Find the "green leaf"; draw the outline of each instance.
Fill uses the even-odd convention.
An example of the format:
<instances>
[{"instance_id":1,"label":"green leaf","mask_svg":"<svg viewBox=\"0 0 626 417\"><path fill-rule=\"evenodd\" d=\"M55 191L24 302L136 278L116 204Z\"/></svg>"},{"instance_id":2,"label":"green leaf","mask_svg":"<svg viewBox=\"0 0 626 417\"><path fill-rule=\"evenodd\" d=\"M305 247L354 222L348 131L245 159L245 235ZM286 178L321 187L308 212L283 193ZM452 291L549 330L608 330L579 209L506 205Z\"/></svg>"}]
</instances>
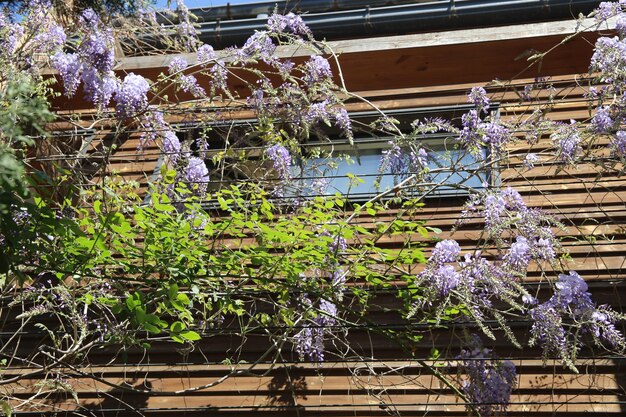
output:
<instances>
[{"instance_id":1,"label":"green leaf","mask_svg":"<svg viewBox=\"0 0 626 417\"><path fill-rule=\"evenodd\" d=\"M171 300L175 300L178 294L179 287L178 286L176 283L172 283L168 289L168 298Z\"/></svg>"},{"instance_id":2,"label":"green leaf","mask_svg":"<svg viewBox=\"0 0 626 417\"><path fill-rule=\"evenodd\" d=\"M170 327L170 331L174 333L179 333L183 331L186 327L182 322L179 321L173 322Z\"/></svg>"},{"instance_id":3,"label":"green leaf","mask_svg":"<svg viewBox=\"0 0 626 417\"><path fill-rule=\"evenodd\" d=\"M12 409L10 405L7 400L4 400L0 401L0 406L4 415L7 417L11 417L12 415Z\"/></svg>"},{"instance_id":4,"label":"green leaf","mask_svg":"<svg viewBox=\"0 0 626 417\"><path fill-rule=\"evenodd\" d=\"M186 306L190 304L190 300L188 296L184 293L179 293L176 298L179 302Z\"/></svg>"},{"instance_id":5,"label":"green leaf","mask_svg":"<svg viewBox=\"0 0 626 417\"><path fill-rule=\"evenodd\" d=\"M189 341L196 341L201 340L201 337L197 332L193 331L184 331L179 334L180 336L181 337Z\"/></svg>"},{"instance_id":6,"label":"green leaf","mask_svg":"<svg viewBox=\"0 0 626 417\"><path fill-rule=\"evenodd\" d=\"M163 176L165 183L169 184L173 183L176 177L176 171L172 169L168 169L170 170L166 170L165 174ZM165 165L164 165L161 167L165 167Z\"/></svg>"}]
</instances>

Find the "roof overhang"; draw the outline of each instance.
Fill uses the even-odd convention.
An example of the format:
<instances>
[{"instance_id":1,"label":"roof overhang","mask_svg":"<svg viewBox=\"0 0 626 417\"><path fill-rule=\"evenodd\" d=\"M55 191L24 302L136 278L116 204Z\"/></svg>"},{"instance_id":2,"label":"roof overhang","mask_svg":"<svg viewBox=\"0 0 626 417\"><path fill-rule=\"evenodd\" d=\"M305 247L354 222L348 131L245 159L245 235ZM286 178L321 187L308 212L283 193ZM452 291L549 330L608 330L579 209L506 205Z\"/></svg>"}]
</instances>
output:
<instances>
[{"instance_id":1,"label":"roof overhang","mask_svg":"<svg viewBox=\"0 0 626 417\"><path fill-rule=\"evenodd\" d=\"M331 41L324 43L327 49L338 55L357 53L371 53L393 49L415 49L432 47L483 43L557 36L567 37L579 33L589 33L604 29L609 30L614 28L614 19L600 28L593 18L576 20L547 22L480 28L402 35ZM191 64L197 63L195 54L186 54L126 57L121 58L116 69L128 71L142 69L151 69L166 68L171 60L177 56L182 56ZM277 53L280 58L291 58L306 57L312 55L313 51L302 46L278 46ZM228 60L225 51L220 51L217 55Z\"/></svg>"}]
</instances>

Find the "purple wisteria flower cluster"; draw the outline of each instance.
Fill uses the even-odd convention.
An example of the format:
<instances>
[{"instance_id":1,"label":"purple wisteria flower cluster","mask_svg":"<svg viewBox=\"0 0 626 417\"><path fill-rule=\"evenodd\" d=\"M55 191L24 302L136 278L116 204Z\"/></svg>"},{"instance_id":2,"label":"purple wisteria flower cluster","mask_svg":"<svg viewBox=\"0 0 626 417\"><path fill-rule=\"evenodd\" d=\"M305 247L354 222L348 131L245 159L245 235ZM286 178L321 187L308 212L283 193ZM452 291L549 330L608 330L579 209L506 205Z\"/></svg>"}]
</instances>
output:
<instances>
[{"instance_id":1,"label":"purple wisteria flower cluster","mask_svg":"<svg viewBox=\"0 0 626 417\"><path fill-rule=\"evenodd\" d=\"M161 148L166 158L166 163L175 165L181 155L181 144L176 134L165 120L162 112L154 108L151 108L144 113L141 119L142 132L138 148L140 150L150 145L160 139Z\"/></svg>"},{"instance_id":2,"label":"purple wisteria flower cluster","mask_svg":"<svg viewBox=\"0 0 626 417\"><path fill-rule=\"evenodd\" d=\"M534 153L529 153L525 156L523 164L525 168L530 169L534 168L535 164L539 161L539 157Z\"/></svg>"},{"instance_id":3,"label":"purple wisteria flower cluster","mask_svg":"<svg viewBox=\"0 0 626 417\"><path fill-rule=\"evenodd\" d=\"M20 40L24 34L24 28L18 23L10 22L2 11L0 9L0 57L5 60L12 56L16 51L19 44Z\"/></svg>"},{"instance_id":4,"label":"purple wisteria flower cluster","mask_svg":"<svg viewBox=\"0 0 626 417\"><path fill-rule=\"evenodd\" d=\"M313 362L324 362L325 339L335 334L334 326L337 326L338 309L335 303L343 301L346 278L346 271L341 265L340 259L348 248L348 243L336 228L334 224L328 224L326 228L319 233L319 237L322 243L321 252L325 254L322 264L313 276L307 277L301 275L302 279L300 283L308 288L312 283L318 292L320 287L324 287L329 290L320 297L317 303L312 302L305 288L298 300L298 308L301 312L302 319L307 321L294 337L294 346L301 360L307 359Z\"/></svg>"},{"instance_id":5,"label":"purple wisteria flower cluster","mask_svg":"<svg viewBox=\"0 0 626 417\"><path fill-rule=\"evenodd\" d=\"M182 72L188 67L187 61L181 57L175 57L170 62L168 68L168 72L174 79L174 81L179 89L186 93L190 93L196 98L202 98L206 96L206 92L199 84L197 78L193 75L186 74Z\"/></svg>"},{"instance_id":6,"label":"purple wisteria flower cluster","mask_svg":"<svg viewBox=\"0 0 626 417\"><path fill-rule=\"evenodd\" d=\"M551 228L559 224L549 216L536 209L527 207L521 195L511 188L494 192L487 192L472 199L463 215L466 219L470 214L478 217L484 221L488 239L494 242L499 249L497 255L475 251L462 256L460 244L451 238L436 243L424 270L416 275L414 283L420 292L410 309L409 318L419 311L432 313L435 321L455 319L445 315L447 307L462 305L467 312L462 314L472 319L488 337L495 337L489 328L484 324L486 320L496 320L512 342L518 344L517 340L494 307L495 303L506 303L520 314L528 313L524 303L529 304L533 299L523 285L532 261L537 264L548 263L557 268L555 258L560 246Z\"/></svg>"},{"instance_id":7,"label":"purple wisteria flower cluster","mask_svg":"<svg viewBox=\"0 0 626 417\"><path fill-rule=\"evenodd\" d=\"M413 308L420 309L437 306L436 321L443 319L440 315L445 306L461 303L471 312L471 316L481 325L491 312L493 304L493 300L506 299L515 294L519 297L526 293L512 274L508 271L507 267L488 260L479 252L472 254L465 254L462 258L459 243L453 240L444 240L436 244L423 272L417 275L415 281L416 286L424 290ZM490 336L489 332L484 326L482 330Z\"/></svg>"},{"instance_id":8,"label":"purple wisteria flower cluster","mask_svg":"<svg viewBox=\"0 0 626 417\"><path fill-rule=\"evenodd\" d=\"M148 101L147 94L150 88L150 87L146 79L142 76L131 73L126 76L115 94L116 102L116 114L122 119L128 119L145 111L148 107Z\"/></svg>"},{"instance_id":9,"label":"purple wisteria flower cluster","mask_svg":"<svg viewBox=\"0 0 626 417\"><path fill-rule=\"evenodd\" d=\"M268 20L267 27L270 32L278 35L286 33L309 39L312 38L312 33L303 21L302 17L290 12L285 15L277 14L273 14Z\"/></svg>"},{"instance_id":10,"label":"purple wisteria flower cluster","mask_svg":"<svg viewBox=\"0 0 626 417\"><path fill-rule=\"evenodd\" d=\"M545 357L552 353L558 354L569 367L574 367L573 361L581 345L581 333L591 335L597 345L624 350L626 346L623 335L615 326L616 320L623 320L624 316L615 312L608 305L597 306L591 299L587 284L574 270L569 273L559 275L559 280L555 285L555 292L549 300L533 308L530 312L533 322L530 342L531 346L538 343L542 345ZM536 304L536 299L531 301Z\"/></svg>"},{"instance_id":11,"label":"purple wisteria flower cluster","mask_svg":"<svg viewBox=\"0 0 626 417\"><path fill-rule=\"evenodd\" d=\"M209 177L209 171L203 159L191 156L187 160L187 164L184 170L184 179L191 189L201 196L205 196L208 185Z\"/></svg>"},{"instance_id":12,"label":"purple wisteria flower cluster","mask_svg":"<svg viewBox=\"0 0 626 417\"><path fill-rule=\"evenodd\" d=\"M476 214L485 221L485 230L490 238L495 240L500 247L505 245L503 236L510 235L510 231L514 231L514 236L524 237L530 248L530 252L533 259L550 261L554 260L555 252L560 246L551 229L553 227L560 227L553 217L537 209L528 207L519 192L510 187L494 192L488 192L473 196L461 216L460 225L468 216Z\"/></svg>"},{"instance_id":13,"label":"purple wisteria flower cluster","mask_svg":"<svg viewBox=\"0 0 626 417\"><path fill-rule=\"evenodd\" d=\"M478 336L474 335L468 348L462 350L458 358L459 373L464 374L462 389L469 402L468 409L478 411L481 417L489 417L505 412L510 401L510 397L517 380L516 368L513 362L507 360L503 361L498 359L491 350L483 347Z\"/></svg>"},{"instance_id":14,"label":"purple wisteria flower cluster","mask_svg":"<svg viewBox=\"0 0 626 417\"><path fill-rule=\"evenodd\" d=\"M403 180L413 174L417 176L417 180L423 179L428 172L428 165L429 155L425 148L420 145L417 141L413 142L400 140L393 140L388 142L391 148L383 151L381 160L378 169L379 174L382 175L389 173L393 175L395 180L398 178Z\"/></svg>"},{"instance_id":15,"label":"purple wisteria flower cluster","mask_svg":"<svg viewBox=\"0 0 626 417\"><path fill-rule=\"evenodd\" d=\"M36 55L49 56L59 51L66 42L67 36L62 26L55 22L52 5L49 0L34 0L26 3L20 10L22 16L21 21L10 20L0 9L0 61L10 67L24 65L18 70L27 70L33 73L39 73L38 60L32 58Z\"/></svg>"},{"instance_id":16,"label":"purple wisteria flower cluster","mask_svg":"<svg viewBox=\"0 0 626 417\"><path fill-rule=\"evenodd\" d=\"M217 56L212 46L207 44L202 44L198 49L196 54L198 63L205 64L215 60Z\"/></svg>"},{"instance_id":17,"label":"purple wisteria flower cluster","mask_svg":"<svg viewBox=\"0 0 626 417\"><path fill-rule=\"evenodd\" d=\"M333 334L333 328L337 323L337 306L331 301L324 299L320 299L316 309L307 295L302 295L299 300L300 307L314 316L307 320L300 331L295 334L294 339L294 345L301 361L307 359L313 362L319 363L324 361L325 357L325 338Z\"/></svg>"},{"instance_id":18,"label":"purple wisteria flower cluster","mask_svg":"<svg viewBox=\"0 0 626 417\"><path fill-rule=\"evenodd\" d=\"M246 100L247 104L254 110L261 125L265 120L274 125L276 120L282 121L280 129L295 138L307 137L311 132L320 132L324 130L323 125L335 125L340 131L342 136L351 140L353 136L350 116L335 92L336 88L329 60L321 55L313 55L299 66L290 60L277 55L277 46L286 43L301 43L308 39L310 32L299 16L290 13L286 15L275 14L270 17L267 31L256 31L244 44L241 48L230 48L225 52L235 58L229 62L229 69L249 65L255 65L260 61L268 65L277 72L280 82L258 73L259 77ZM226 83L227 69L223 62L217 61L208 74L212 79L211 92L222 90L228 95ZM198 57L198 61L203 67L205 61L215 62L216 58L211 50L209 57ZM276 169L282 176L287 172L283 169Z\"/></svg>"},{"instance_id":19,"label":"purple wisteria flower cluster","mask_svg":"<svg viewBox=\"0 0 626 417\"><path fill-rule=\"evenodd\" d=\"M75 94L81 82L84 84L83 90L87 99L96 105L97 109L101 111L107 107L113 96L117 94L120 87L120 82L113 71L114 61L114 42L112 30L104 26L93 9L87 9L81 15L78 27L78 40L75 48L76 52L57 52L52 58L52 65L59 73L64 85L65 95L70 97ZM119 105L123 101L124 95L115 98Z\"/></svg>"},{"instance_id":20,"label":"purple wisteria flower cluster","mask_svg":"<svg viewBox=\"0 0 626 417\"><path fill-rule=\"evenodd\" d=\"M322 83L326 81L332 77L332 72L328 60L318 55L314 55L305 63L304 70L303 80L308 86Z\"/></svg>"},{"instance_id":21,"label":"purple wisteria flower cluster","mask_svg":"<svg viewBox=\"0 0 626 417\"><path fill-rule=\"evenodd\" d=\"M482 87L473 87L468 95L468 102L475 105L479 111L485 111L489 110L490 104L490 99L488 98L486 90Z\"/></svg>"},{"instance_id":22,"label":"purple wisteria flower cluster","mask_svg":"<svg viewBox=\"0 0 626 417\"><path fill-rule=\"evenodd\" d=\"M557 154L557 159L561 162L567 164L575 164L581 156L582 150L581 139L579 131L575 122L573 121L569 124L560 126L551 136L552 141L555 146Z\"/></svg>"},{"instance_id":23,"label":"purple wisteria flower cluster","mask_svg":"<svg viewBox=\"0 0 626 417\"><path fill-rule=\"evenodd\" d=\"M236 56L241 62L260 60L269 65L274 64L277 60L275 54L277 46L274 43L268 32L264 31L256 31L244 44L241 48L236 50Z\"/></svg>"},{"instance_id":24,"label":"purple wisteria flower cluster","mask_svg":"<svg viewBox=\"0 0 626 417\"><path fill-rule=\"evenodd\" d=\"M276 144L271 146L266 149L266 154L272 163L274 170L277 174L280 180L289 180L291 177L291 155L287 149L282 144Z\"/></svg>"},{"instance_id":25,"label":"purple wisteria flower cluster","mask_svg":"<svg viewBox=\"0 0 626 417\"><path fill-rule=\"evenodd\" d=\"M509 129L501 124L497 121L482 121L478 110L473 109L462 116L462 128L457 139L474 157L482 157L482 150L485 146L489 146L494 153L498 154L502 152L507 144L512 140L512 135Z\"/></svg>"},{"instance_id":26,"label":"purple wisteria flower cluster","mask_svg":"<svg viewBox=\"0 0 626 417\"><path fill-rule=\"evenodd\" d=\"M174 27L182 44L188 51L192 51L198 42L196 29L193 23L195 16L191 14L187 6L185 5L184 0L176 0L176 8L175 12L178 22L178 24Z\"/></svg>"},{"instance_id":27,"label":"purple wisteria flower cluster","mask_svg":"<svg viewBox=\"0 0 626 417\"><path fill-rule=\"evenodd\" d=\"M608 135L610 139L610 147L612 156L624 160L626 156L626 148L623 143L626 106L626 13L624 13L624 2L602 2L594 13L599 25L611 18L615 17L615 28L618 32L618 36L609 37L603 36L596 41L594 53L591 60L589 71L604 85L600 88L590 87L588 97L593 105L597 104L591 123L592 132L597 134Z\"/></svg>"},{"instance_id":28,"label":"purple wisteria flower cluster","mask_svg":"<svg viewBox=\"0 0 626 417\"><path fill-rule=\"evenodd\" d=\"M340 301L343 299L343 291L345 288L346 276L346 272L340 263L340 258L345 251L347 250L348 246L346 239L338 234L332 235L330 231L325 230L319 235L330 239L324 251L326 255L324 259L324 266L322 269L322 274L328 276L333 290L333 298Z\"/></svg>"}]
</instances>

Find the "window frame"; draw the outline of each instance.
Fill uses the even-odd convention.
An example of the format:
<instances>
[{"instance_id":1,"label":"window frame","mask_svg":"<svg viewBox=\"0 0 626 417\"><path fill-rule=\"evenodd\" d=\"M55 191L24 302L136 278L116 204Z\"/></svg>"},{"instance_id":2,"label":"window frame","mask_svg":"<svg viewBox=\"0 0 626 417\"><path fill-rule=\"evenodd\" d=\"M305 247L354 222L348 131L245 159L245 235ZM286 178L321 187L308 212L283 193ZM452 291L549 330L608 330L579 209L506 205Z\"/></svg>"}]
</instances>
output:
<instances>
[{"instance_id":1,"label":"window frame","mask_svg":"<svg viewBox=\"0 0 626 417\"><path fill-rule=\"evenodd\" d=\"M371 139L354 139L352 146L348 139L332 140L327 142L308 143L304 145L322 148L333 148L333 152L354 149L358 151L359 145L366 150L375 149L380 150L378 164L382 158L383 152L392 147L388 143L394 136L389 135ZM470 110L475 108L471 103L462 105L436 106L385 110L384 115L392 117L400 115L408 116L415 120L421 116L433 118L445 113L456 113L463 114ZM327 192L318 196L332 196L337 193L348 196L349 201L357 203L366 201L385 191L393 190L398 181L394 178L392 186L388 185L385 189L381 188L375 191L371 189L375 181L371 181L370 191L363 193L346 193L344 189L339 189L334 192ZM442 198L467 196L470 190L462 188L454 188L450 187L426 193L425 198ZM484 173L484 179L476 178L475 181L480 180L480 185L466 186L477 191L485 188L494 186L498 182L497 167L493 166ZM426 135L418 141L438 145L445 148L447 140L453 139L454 135L447 133L435 133ZM366 118L364 117L375 118L382 113L374 111L350 112L351 119ZM391 178L398 176L391 173L380 173L377 166L374 173L357 175L362 179L364 175L378 180L381 176ZM499 119L499 105L492 102L489 113L495 119ZM483 160L488 160L491 156L488 146L484 146ZM293 195L292 197L312 198L318 195ZM390 194L386 199L395 198L396 192ZM469 179L462 181L453 184L465 184ZM470 182L476 174L469 174ZM452 149L444 149L441 153L452 151ZM309 179L314 177L304 176L300 178ZM358 163L358 158L352 158ZM461 175L455 174L450 171L452 175ZM447 173L444 170L441 174Z\"/></svg>"},{"instance_id":2,"label":"window frame","mask_svg":"<svg viewBox=\"0 0 626 417\"><path fill-rule=\"evenodd\" d=\"M354 150L358 151L359 147L366 150L379 150L379 163L383 151L390 148L389 141L393 136L388 135L369 139L355 138L352 144L348 138L328 138L323 141L312 141L299 145L303 148L333 148L333 153L344 150ZM428 117L433 118L439 115L452 113L460 116L475 108L472 104L417 107L385 110L384 115L391 117L402 116L411 117L411 121L421 117ZM193 133L199 130L199 124L191 122L182 122L171 126L181 142L196 140ZM338 194L346 195L350 202L359 203L370 199L386 190L381 189L375 192L355 193L328 192L318 196L329 197ZM443 198L467 196L470 191L462 188L451 188L427 193L425 198ZM498 167L494 165L486 171L480 186L470 186L471 189L482 189L496 185L498 181ZM233 127L255 125L258 119L248 118L246 119L231 119L218 122L206 123L207 126L228 126ZM446 133L435 133L426 135L420 142L439 144L445 148L447 140L453 140L454 135ZM355 120L374 119L381 116L381 112L373 111L350 112L350 119ZM288 199L311 198L319 195L303 193L288 193L283 197ZM499 118L499 108L498 103L491 103L489 114L495 119ZM155 167L153 175L158 175L165 158L161 155ZM210 183L238 182L236 179L228 180L223 179L217 180L210 174ZM377 178L381 176L377 166L375 171L365 175L371 178ZM483 157L487 160L491 157L489 148L485 145ZM245 148L241 147L242 151L255 152L256 147ZM293 177L292 180L306 180L308 177ZM303 160L299 159L291 163L298 166ZM221 151L216 149L208 149L209 154ZM262 164L268 165L262 159L258 161L260 169ZM360 157L356 156L353 160L358 165ZM387 199L396 197L395 193L390 193ZM264 151L261 145L258 149L260 155ZM391 172L381 175L392 177ZM211 157L203 158L206 164ZM458 183L464 184L467 180ZM254 181L254 177L248 179Z\"/></svg>"}]
</instances>

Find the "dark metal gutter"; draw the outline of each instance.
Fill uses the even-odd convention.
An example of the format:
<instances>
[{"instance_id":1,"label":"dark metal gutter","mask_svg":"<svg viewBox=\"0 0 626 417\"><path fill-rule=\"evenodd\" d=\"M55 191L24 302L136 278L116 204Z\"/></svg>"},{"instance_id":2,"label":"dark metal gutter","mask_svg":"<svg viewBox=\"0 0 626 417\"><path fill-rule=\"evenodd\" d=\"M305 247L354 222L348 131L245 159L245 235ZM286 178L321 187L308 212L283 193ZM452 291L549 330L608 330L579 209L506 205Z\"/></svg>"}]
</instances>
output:
<instances>
[{"instance_id":1,"label":"dark metal gutter","mask_svg":"<svg viewBox=\"0 0 626 417\"><path fill-rule=\"evenodd\" d=\"M587 14L601 2L586 0L451 0L365 8L319 13L302 14L303 19L312 30L317 39L331 40L375 36L393 35L465 28L517 24L575 18L581 13ZM201 40L218 48L242 44L256 30L263 30L267 17L260 18L207 21L200 23L199 35ZM319 3L328 5L329 1L315 0L303 1L299 4ZM265 8L268 3L276 4L282 2L260 2Z\"/></svg>"},{"instance_id":2,"label":"dark metal gutter","mask_svg":"<svg viewBox=\"0 0 626 417\"><path fill-rule=\"evenodd\" d=\"M450 0L277 0L267 0L255 1L251 0L249 3L241 4L231 4L227 2L226 5L207 8L201 8L192 10L200 22L213 21L219 19L223 20L256 18L260 15L266 14L270 14L275 10L279 13L285 14L291 12L300 14L305 12L310 13L321 13L332 12L370 7L378 7L431 2L435 1L446 2Z\"/></svg>"}]
</instances>

